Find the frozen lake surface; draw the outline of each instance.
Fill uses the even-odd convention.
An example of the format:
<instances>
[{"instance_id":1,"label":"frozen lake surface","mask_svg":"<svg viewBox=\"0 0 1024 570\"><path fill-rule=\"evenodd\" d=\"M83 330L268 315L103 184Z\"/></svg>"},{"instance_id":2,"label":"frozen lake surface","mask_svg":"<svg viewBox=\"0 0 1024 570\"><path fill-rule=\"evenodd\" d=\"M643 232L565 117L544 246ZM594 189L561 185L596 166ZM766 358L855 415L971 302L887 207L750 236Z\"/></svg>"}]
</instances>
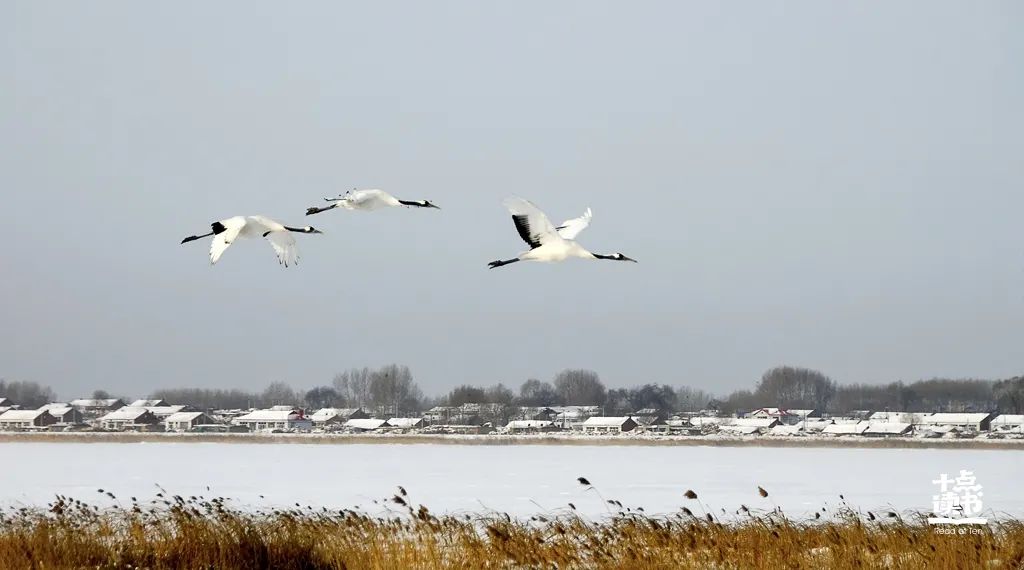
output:
<instances>
[{"instance_id":1,"label":"frozen lake surface","mask_svg":"<svg viewBox=\"0 0 1024 570\"><path fill-rule=\"evenodd\" d=\"M391 497L399 484L406 487L414 504L425 504L434 511L478 512L490 509L524 517L550 510L559 511L572 501L581 512L594 516L608 513L600 497L576 482L576 477L586 476L604 497L654 513L671 513L683 506L699 511L682 493L692 488L708 509L733 511L741 505L769 510L776 504L792 516L804 516L826 505L836 506L842 493L850 505L864 509L931 510L932 497L939 489L931 482L944 472L953 478L961 469L972 470L982 487L985 512L1024 518L1024 450L691 447L517 445L375 444L328 445L316 444L135 443L13 443L0 443L0 506L46 505L57 493L103 505L98 489L109 490L126 502L132 495L148 501L158 492L157 483L172 494L231 497L237 506L293 506L295 502L316 507L382 509L372 501ZM756 495L759 484L770 492L769 500Z\"/></svg>"}]
</instances>

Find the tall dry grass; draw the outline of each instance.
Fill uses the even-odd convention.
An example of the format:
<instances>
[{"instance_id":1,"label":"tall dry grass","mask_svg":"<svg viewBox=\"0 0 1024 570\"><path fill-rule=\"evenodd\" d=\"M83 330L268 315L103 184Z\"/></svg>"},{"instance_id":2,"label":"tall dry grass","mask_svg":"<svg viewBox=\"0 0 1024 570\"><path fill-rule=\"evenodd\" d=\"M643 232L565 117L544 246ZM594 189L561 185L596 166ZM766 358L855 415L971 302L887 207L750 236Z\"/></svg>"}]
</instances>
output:
<instances>
[{"instance_id":1,"label":"tall dry grass","mask_svg":"<svg viewBox=\"0 0 1024 570\"><path fill-rule=\"evenodd\" d=\"M844 504L832 513L824 509L811 520L793 521L771 506L767 491L752 492L752 502L766 507L762 511L745 506L729 516L706 507L692 489L680 495L680 512L670 516L649 516L614 499L601 498L610 514L600 521L576 516L575 507L521 521L501 513L435 516L427 507L413 504L402 487L377 517L357 509L334 511L298 505L288 509L253 511L231 507L225 498L159 496L143 506L134 498L123 500L100 490L118 505L105 509L60 495L46 509L21 508L0 514L0 568L279 568L283 569L488 568L951 568L1021 568L1024 563L1024 523L1006 520L981 527L979 534L945 535L926 525L920 515L905 517L897 513L859 513ZM585 478L580 483L600 496Z\"/></svg>"}]
</instances>

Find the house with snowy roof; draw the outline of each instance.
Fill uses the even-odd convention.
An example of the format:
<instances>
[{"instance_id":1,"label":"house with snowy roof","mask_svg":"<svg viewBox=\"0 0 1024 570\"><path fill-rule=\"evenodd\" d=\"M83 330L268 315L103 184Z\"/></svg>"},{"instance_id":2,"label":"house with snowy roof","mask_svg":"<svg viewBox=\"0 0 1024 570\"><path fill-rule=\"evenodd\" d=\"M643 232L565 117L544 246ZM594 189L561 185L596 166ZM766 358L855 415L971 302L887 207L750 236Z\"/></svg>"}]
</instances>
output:
<instances>
[{"instance_id":1,"label":"house with snowy roof","mask_svg":"<svg viewBox=\"0 0 1024 570\"><path fill-rule=\"evenodd\" d=\"M169 406L169 403L162 399L138 399L129 404L128 403L128 407L142 407L146 408L157 407Z\"/></svg>"},{"instance_id":2,"label":"house with snowy roof","mask_svg":"<svg viewBox=\"0 0 1024 570\"><path fill-rule=\"evenodd\" d=\"M726 418L718 416L713 416L701 415L699 416L694 416L687 419L687 422L692 426L696 428L702 428L715 427L729 423L736 418Z\"/></svg>"},{"instance_id":3,"label":"house with snowy roof","mask_svg":"<svg viewBox=\"0 0 1024 570\"><path fill-rule=\"evenodd\" d=\"M19 410L11 409L0 414L0 429L13 430L39 428L43 428L57 423L57 419L45 410Z\"/></svg>"},{"instance_id":4,"label":"house with snowy roof","mask_svg":"<svg viewBox=\"0 0 1024 570\"><path fill-rule=\"evenodd\" d=\"M669 416L665 411L655 408L644 408L636 411L629 415L642 427L665 426Z\"/></svg>"},{"instance_id":5,"label":"house with snowy roof","mask_svg":"<svg viewBox=\"0 0 1024 570\"><path fill-rule=\"evenodd\" d=\"M564 406L556 406L551 408L560 415L566 415L569 417L583 418L587 416L595 416L600 415L602 411L602 407L597 405L568 405Z\"/></svg>"},{"instance_id":6,"label":"house with snowy roof","mask_svg":"<svg viewBox=\"0 0 1024 570\"><path fill-rule=\"evenodd\" d=\"M808 418L820 418L821 414L818 410L812 409L795 409L771 407L765 407L750 412L744 417L751 418L773 418L779 420L780 423L792 425Z\"/></svg>"},{"instance_id":7,"label":"house with snowy roof","mask_svg":"<svg viewBox=\"0 0 1024 570\"><path fill-rule=\"evenodd\" d=\"M773 407L763 407L752 411L745 414L744 417L751 418L775 418L780 419L791 414L783 408Z\"/></svg>"},{"instance_id":8,"label":"house with snowy roof","mask_svg":"<svg viewBox=\"0 0 1024 570\"><path fill-rule=\"evenodd\" d=\"M821 433L825 435L836 436L861 436L868 428L871 422L865 421L858 421L860 422L833 423L826 426Z\"/></svg>"},{"instance_id":9,"label":"house with snowy roof","mask_svg":"<svg viewBox=\"0 0 1024 570\"><path fill-rule=\"evenodd\" d=\"M780 424L771 428L767 431L767 435L772 436L788 436L786 437L802 436L806 435L805 431L798 425L790 425Z\"/></svg>"},{"instance_id":10,"label":"house with snowy roof","mask_svg":"<svg viewBox=\"0 0 1024 570\"><path fill-rule=\"evenodd\" d=\"M514 434L531 433L537 433L557 431L560 430L551 420L511 420L506 426L506 430L510 433Z\"/></svg>"},{"instance_id":11,"label":"house with snowy roof","mask_svg":"<svg viewBox=\"0 0 1024 570\"><path fill-rule=\"evenodd\" d=\"M582 424L581 428L584 433L622 433L632 431L638 426L637 422L628 416L610 417L595 416L587 418Z\"/></svg>"},{"instance_id":12,"label":"house with snowy roof","mask_svg":"<svg viewBox=\"0 0 1024 570\"><path fill-rule=\"evenodd\" d=\"M323 427L329 425L343 424L351 419L359 419L368 418L369 416L365 411L360 408L322 408L313 413L310 417L315 427Z\"/></svg>"},{"instance_id":13,"label":"house with snowy roof","mask_svg":"<svg viewBox=\"0 0 1024 570\"><path fill-rule=\"evenodd\" d=\"M674 418L666 420L666 426L668 433L680 435L701 435L701 429L697 426L692 425L690 422L690 418Z\"/></svg>"},{"instance_id":14,"label":"house with snowy roof","mask_svg":"<svg viewBox=\"0 0 1024 570\"><path fill-rule=\"evenodd\" d=\"M722 418L721 422L717 424L717 429L719 433L725 433L743 435L757 435L769 432L774 426L784 425L778 417L745 417L743 418Z\"/></svg>"},{"instance_id":15,"label":"house with snowy roof","mask_svg":"<svg viewBox=\"0 0 1024 570\"><path fill-rule=\"evenodd\" d=\"M718 432L722 434L737 435L749 436L760 435L765 431L757 426L749 425L723 424L718 427Z\"/></svg>"},{"instance_id":16,"label":"house with snowy roof","mask_svg":"<svg viewBox=\"0 0 1024 570\"><path fill-rule=\"evenodd\" d=\"M115 431L138 430L143 430L150 429L160 423L160 419L151 412L145 408L121 407L98 418L96 422L102 429Z\"/></svg>"},{"instance_id":17,"label":"house with snowy roof","mask_svg":"<svg viewBox=\"0 0 1024 570\"><path fill-rule=\"evenodd\" d=\"M125 406L124 401L118 398L109 398L105 399L76 399L69 402L70 406L75 408L86 418L96 418Z\"/></svg>"},{"instance_id":18,"label":"house with snowy roof","mask_svg":"<svg viewBox=\"0 0 1024 570\"><path fill-rule=\"evenodd\" d=\"M57 419L56 424L71 425L78 425L84 422L81 412L67 404L57 403L44 405L38 409L44 410Z\"/></svg>"},{"instance_id":19,"label":"house with snowy roof","mask_svg":"<svg viewBox=\"0 0 1024 570\"><path fill-rule=\"evenodd\" d=\"M312 421L305 415L303 410L286 406L275 406L270 409L258 410L253 410L232 420L235 425L245 426L251 431L268 430L282 430L289 431L293 430L308 431L312 429Z\"/></svg>"},{"instance_id":20,"label":"house with snowy roof","mask_svg":"<svg viewBox=\"0 0 1024 570\"><path fill-rule=\"evenodd\" d=\"M404 417L402 418L391 418L387 420L386 427L402 429L418 429L424 426L423 418L414 418Z\"/></svg>"},{"instance_id":21,"label":"house with snowy roof","mask_svg":"<svg viewBox=\"0 0 1024 570\"><path fill-rule=\"evenodd\" d=\"M888 421L882 422L873 422L867 421L867 428L860 434L866 437L904 437L912 435L913 431L913 425L909 423Z\"/></svg>"},{"instance_id":22,"label":"house with snowy roof","mask_svg":"<svg viewBox=\"0 0 1024 570\"><path fill-rule=\"evenodd\" d=\"M182 411L172 414L164 419L165 430L169 432L187 432L193 430L196 426L213 424L216 422L204 412L194 411Z\"/></svg>"},{"instance_id":23,"label":"house with snowy roof","mask_svg":"<svg viewBox=\"0 0 1024 570\"><path fill-rule=\"evenodd\" d=\"M429 423L449 423L453 418L457 418L459 414L458 407L448 406L436 406L423 413L423 419Z\"/></svg>"},{"instance_id":24,"label":"house with snowy roof","mask_svg":"<svg viewBox=\"0 0 1024 570\"><path fill-rule=\"evenodd\" d=\"M977 432L984 431L989 431L991 426L991 420L995 414L982 412L980 413L936 413L927 415L922 418L921 424L927 427L954 427L959 429Z\"/></svg>"},{"instance_id":25,"label":"house with snowy roof","mask_svg":"<svg viewBox=\"0 0 1024 570\"><path fill-rule=\"evenodd\" d=\"M831 420L815 419L811 418L792 425L805 432L816 433L820 433L829 425L834 422Z\"/></svg>"},{"instance_id":26,"label":"house with snowy roof","mask_svg":"<svg viewBox=\"0 0 1024 570\"><path fill-rule=\"evenodd\" d=\"M189 405L165 405L163 406L151 406L145 408L162 421L174 414L181 412L194 412L198 410Z\"/></svg>"},{"instance_id":27,"label":"house with snowy roof","mask_svg":"<svg viewBox=\"0 0 1024 570\"><path fill-rule=\"evenodd\" d=\"M908 423L915 425L923 423L923 418L931 414L929 413L894 411L878 411L871 414L867 419L872 422L885 422Z\"/></svg>"},{"instance_id":28,"label":"house with snowy roof","mask_svg":"<svg viewBox=\"0 0 1024 570\"><path fill-rule=\"evenodd\" d=\"M833 423L831 420L809 419L792 424L784 424L780 423L772 427L767 431L768 435L779 436L802 436L812 434L820 433L829 425Z\"/></svg>"},{"instance_id":29,"label":"house with snowy roof","mask_svg":"<svg viewBox=\"0 0 1024 570\"><path fill-rule=\"evenodd\" d=\"M358 418L356 419L350 419L344 423L344 427L353 431L364 432L375 431L387 427L388 421L383 419L373 418Z\"/></svg>"},{"instance_id":30,"label":"house with snowy roof","mask_svg":"<svg viewBox=\"0 0 1024 570\"><path fill-rule=\"evenodd\" d=\"M524 407L519 407L517 416L521 419L526 420L546 420L553 421L557 413L551 407L545 406L528 406Z\"/></svg>"},{"instance_id":31,"label":"house with snowy roof","mask_svg":"<svg viewBox=\"0 0 1024 570\"><path fill-rule=\"evenodd\" d=\"M1024 433L1024 414L1000 414L991 420L989 428L993 431Z\"/></svg>"},{"instance_id":32,"label":"house with snowy roof","mask_svg":"<svg viewBox=\"0 0 1024 570\"><path fill-rule=\"evenodd\" d=\"M723 424L724 425L728 425L742 427L753 427L762 430L768 430L775 426L784 423L777 417L749 417L745 418L733 418Z\"/></svg>"}]
</instances>

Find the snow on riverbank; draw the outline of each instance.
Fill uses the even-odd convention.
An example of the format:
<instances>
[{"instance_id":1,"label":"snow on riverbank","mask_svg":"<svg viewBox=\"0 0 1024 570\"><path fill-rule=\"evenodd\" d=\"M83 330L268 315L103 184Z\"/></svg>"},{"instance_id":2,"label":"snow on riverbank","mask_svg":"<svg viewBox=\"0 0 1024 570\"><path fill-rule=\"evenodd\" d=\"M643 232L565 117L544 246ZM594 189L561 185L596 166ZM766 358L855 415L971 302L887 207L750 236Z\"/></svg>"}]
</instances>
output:
<instances>
[{"instance_id":1,"label":"snow on riverbank","mask_svg":"<svg viewBox=\"0 0 1024 570\"><path fill-rule=\"evenodd\" d=\"M1024 477L1024 452L1017 450L782 448L685 446L547 445L478 446L418 444L373 444L330 446L311 444L250 444L184 443L169 439L161 442L115 443L4 443L1 450L8 468L0 471L0 506L46 504L57 493L105 505L97 489L112 491L125 505L132 495L147 501L159 492L158 484L172 494L228 497L241 506L288 506L297 503L334 508L359 506L373 511L402 484L414 501L444 512L473 512L492 509L523 517L564 508L572 501L583 514L598 516L608 513L602 498L620 500L627 506L642 507L649 513L668 513L693 504L682 496L687 489L694 489L708 509L771 508L777 505L793 516L805 516L824 506L836 506L842 493L849 504L863 509L930 510L935 480L942 473L956 474L962 469L973 470L984 491L984 508L1024 519L1024 497L1017 488ZM575 480L586 476L600 492L588 491ZM757 485L770 491L768 500L757 496Z\"/></svg>"}]
</instances>

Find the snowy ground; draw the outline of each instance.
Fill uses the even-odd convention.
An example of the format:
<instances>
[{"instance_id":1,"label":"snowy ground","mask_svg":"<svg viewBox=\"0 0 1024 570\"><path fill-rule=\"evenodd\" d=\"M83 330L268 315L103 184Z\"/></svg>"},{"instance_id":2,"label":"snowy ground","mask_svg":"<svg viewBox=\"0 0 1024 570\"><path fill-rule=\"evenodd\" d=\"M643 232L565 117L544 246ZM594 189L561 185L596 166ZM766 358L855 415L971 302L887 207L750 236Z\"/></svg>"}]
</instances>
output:
<instances>
[{"instance_id":1,"label":"snowy ground","mask_svg":"<svg viewBox=\"0 0 1024 570\"><path fill-rule=\"evenodd\" d=\"M792 516L805 516L824 506L838 506L841 493L849 504L863 509L930 510L932 497L939 489L931 482L944 472L954 477L961 469L972 470L983 488L984 511L1024 519L1024 450L701 447L653 447L602 445L493 446L373 444L360 445L171 443L49 443L15 442L0 444L0 506L43 505L57 493L105 505L96 489L111 491L126 503L131 496L149 500L158 492L157 483L172 494L230 497L239 506L285 506L297 503L319 507L381 509L374 501L392 496L398 484L406 487L414 504L424 503L434 511L475 512L491 509L521 516L560 510L572 501L584 514L599 515L608 513L601 498L575 481L586 476L605 499L615 499L650 513L670 513L682 506L701 511L682 494L692 488L707 509L733 511L741 506L770 509L777 505ZM759 484L771 493L767 500L757 496Z\"/></svg>"}]
</instances>

